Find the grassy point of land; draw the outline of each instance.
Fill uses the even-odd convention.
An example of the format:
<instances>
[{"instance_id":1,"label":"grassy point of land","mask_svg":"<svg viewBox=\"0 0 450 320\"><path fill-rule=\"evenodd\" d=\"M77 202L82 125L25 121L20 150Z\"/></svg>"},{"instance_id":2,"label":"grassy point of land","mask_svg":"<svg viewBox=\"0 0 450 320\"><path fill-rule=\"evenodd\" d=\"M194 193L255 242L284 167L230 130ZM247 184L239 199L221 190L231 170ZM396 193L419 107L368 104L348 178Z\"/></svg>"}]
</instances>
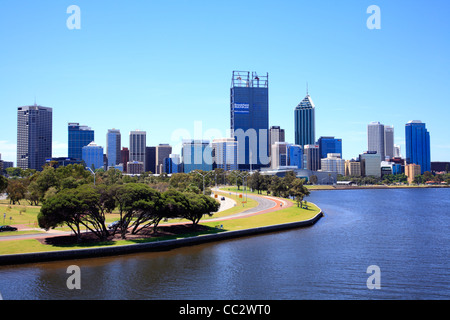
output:
<instances>
[{"instance_id":1,"label":"grassy point of land","mask_svg":"<svg viewBox=\"0 0 450 320\"><path fill-rule=\"evenodd\" d=\"M0 254L13 254L79 249L94 247L125 245L148 242L180 238L227 231L232 231L265 226L280 224L311 219L321 210L312 203L308 203L308 208L299 208L294 201L286 199L282 199L293 202L293 206L275 211L248 217L218 221L212 221L208 222L208 216L201 220L200 226L205 230L169 236L165 236L154 238L121 240L81 244L75 245L44 245L39 240L33 239L9 240L0 242ZM211 218L225 217L257 206L258 202L248 197L244 207L241 202L245 200L235 193L227 194L230 190L225 190L224 196L228 197L236 201L237 205L224 211L214 214ZM35 221L40 208L37 206L31 208L27 206L26 213L19 214L22 206L11 206L10 213L14 215L14 219L20 220L16 215L24 215L23 220ZM117 220L118 215L115 213L109 216L107 220L111 222ZM218 224L222 226L220 229L217 228Z\"/></svg>"}]
</instances>

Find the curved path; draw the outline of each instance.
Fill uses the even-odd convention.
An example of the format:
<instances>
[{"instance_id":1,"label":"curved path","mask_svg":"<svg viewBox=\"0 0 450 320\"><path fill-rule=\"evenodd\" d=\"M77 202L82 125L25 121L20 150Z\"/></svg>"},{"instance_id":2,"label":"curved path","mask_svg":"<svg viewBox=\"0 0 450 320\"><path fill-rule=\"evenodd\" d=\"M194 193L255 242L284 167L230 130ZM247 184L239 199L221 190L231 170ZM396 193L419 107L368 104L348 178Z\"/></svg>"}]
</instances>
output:
<instances>
[{"instance_id":1,"label":"curved path","mask_svg":"<svg viewBox=\"0 0 450 320\"><path fill-rule=\"evenodd\" d=\"M293 205L292 202L284 200L279 198L268 196L249 194L248 197L258 202L257 206L241 212L227 216L216 218L206 219L202 219L202 221L207 222L223 221L233 219L241 218L276 211L287 208ZM55 236L70 235L74 233L67 231L62 231L50 230L45 233L18 235L4 236L0 236L0 241L24 239L37 239L55 237ZM233 206L237 203L225 195L226 191L216 190L215 191L223 193L227 203L221 204L221 209L218 211L222 211L231 207L230 202ZM183 223L164 223L159 226L169 225L184 224ZM40 228L35 230L41 230Z\"/></svg>"}]
</instances>

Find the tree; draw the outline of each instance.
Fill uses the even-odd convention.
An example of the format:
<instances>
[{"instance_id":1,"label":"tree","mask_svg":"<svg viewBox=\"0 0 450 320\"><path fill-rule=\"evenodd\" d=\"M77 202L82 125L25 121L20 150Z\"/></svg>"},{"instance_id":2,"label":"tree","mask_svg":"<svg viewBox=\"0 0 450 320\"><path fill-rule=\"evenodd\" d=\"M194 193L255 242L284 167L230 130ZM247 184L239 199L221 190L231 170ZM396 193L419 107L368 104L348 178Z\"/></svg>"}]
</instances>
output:
<instances>
[{"instance_id":1,"label":"tree","mask_svg":"<svg viewBox=\"0 0 450 320\"><path fill-rule=\"evenodd\" d=\"M317 184L318 180L318 177L315 175L311 175L309 179L310 183L313 184Z\"/></svg>"},{"instance_id":2,"label":"tree","mask_svg":"<svg viewBox=\"0 0 450 320\"><path fill-rule=\"evenodd\" d=\"M81 239L81 232L80 228L83 212L80 210L81 204L76 194L75 189L66 189L52 196L45 200L38 215L38 223L40 227L47 230L66 224L74 233L78 243Z\"/></svg>"},{"instance_id":3,"label":"tree","mask_svg":"<svg viewBox=\"0 0 450 320\"><path fill-rule=\"evenodd\" d=\"M248 185L251 189L256 190L260 195L263 185L263 178L259 171L256 171L248 177Z\"/></svg>"},{"instance_id":4,"label":"tree","mask_svg":"<svg viewBox=\"0 0 450 320\"><path fill-rule=\"evenodd\" d=\"M42 205L38 218L39 226L47 230L58 226L64 224L68 225L76 235L77 241L81 241L81 233L80 226L83 226L97 236L99 240L106 240L110 234L105 224L105 214L108 206L106 200L101 198L101 192L95 187L91 185L83 185L75 189L65 189L47 198Z\"/></svg>"},{"instance_id":5,"label":"tree","mask_svg":"<svg viewBox=\"0 0 450 320\"><path fill-rule=\"evenodd\" d=\"M162 194L162 202L163 200L162 209L162 217L166 219L173 218L180 218L185 217L188 213L190 209L190 204L186 196L187 193L185 193L172 189L170 189ZM157 223L154 226L154 231L156 232Z\"/></svg>"},{"instance_id":6,"label":"tree","mask_svg":"<svg viewBox=\"0 0 450 320\"><path fill-rule=\"evenodd\" d=\"M7 185L6 191L8 195L8 199L10 200L10 204L16 205L16 201L20 206L20 200L25 199L26 187L24 183L24 179L10 179L8 182L8 187Z\"/></svg>"},{"instance_id":7,"label":"tree","mask_svg":"<svg viewBox=\"0 0 450 320\"><path fill-rule=\"evenodd\" d=\"M3 193L6 189L8 185L8 179L2 175L0 175L0 193Z\"/></svg>"},{"instance_id":8,"label":"tree","mask_svg":"<svg viewBox=\"0 0 450 320\"><path fill-rule=\"evenodd\" d=\"M304 180L302 179L296 178L292 183L291 187L289 191L289 195L295 198L298 208L306 195L307 197L310 193L310 191L304 185Z\"/></svg>"},{"instance_id":9,"label":"tree","mask_svg":"<svg viewBox=\"0 0 450 320\"><path fill-rule=\"evenodd\" d=\"M190 193L186 193L185 196L189 203L189 210L185 211L185 213L183 217L193 222L193 226L195 227L203 216L206 215L212 216L214 212L218 212L220 205L214 198L201 194Z\"/></svg>"},{"instance_id":10,"label":"tree","mask_svg":"<svg viewBox=\"0 0 450 320\"><path fill-rule=\"evenodd\" d=\"M161 196L159 192L144 184L138 183L129 183L113 189L111 192L119 209L120 219L118 226L121 232L121 237L124 239L133 219L136 218L133 224L133 231L135 234L138 230L139 225L146 223L144 226L151 224L159 223L161 213L159 208L161 205L158 201Z\"/></svg>"}]
</instances>

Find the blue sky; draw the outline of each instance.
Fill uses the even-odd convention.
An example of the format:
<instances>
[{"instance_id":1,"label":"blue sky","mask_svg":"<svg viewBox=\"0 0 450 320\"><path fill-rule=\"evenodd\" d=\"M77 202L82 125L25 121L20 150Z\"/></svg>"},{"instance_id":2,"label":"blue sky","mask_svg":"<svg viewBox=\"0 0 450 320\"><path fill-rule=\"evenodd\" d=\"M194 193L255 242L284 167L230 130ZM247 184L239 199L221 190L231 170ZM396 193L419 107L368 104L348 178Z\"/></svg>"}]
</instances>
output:
<instances>
[{"instance_id":1,"label":"blue sky","mask_svg":"<svg viewBox=\"0 0 450 320\"><path fill-rule=\"evenodd\" d=\"M431 134L431 161L450 161L449 121L450 81L450 1L414 1L348 0L289 1L239 0L220 1L192 0L136 1L70 0L47 1L1 0L0 6L0 151L3 160L16 161L17 107L34 103L53 108L53 156L67 156L67 122L77 122L94 128L96 143L105 146L107 128L121 129L123 146L128 146L128 131L139 129L147 131L147 146L170 142L177 152L177 133L186 131L194 137L194 125L200 121L202 138L208 138L208 132L216 131L226 137L230 126L229 105L229 91L233 69L269 73L269 124L285 128L287 142L294 142L294 107L305 97L307 81L310 94L316 106L316 136L334 136L343 139L343 157L349 159L367 150L367 124L373 121L395 126L395 144L401 145L404 157L404 125L410 120L422 120ZM66 22L70 15L66 11L70 5L78 5L81 10L81 30L68 30ZM371 4L381 8L381 30L369 30L365 23L370 16L366 11Z\"/></svg>"}]
</instances>

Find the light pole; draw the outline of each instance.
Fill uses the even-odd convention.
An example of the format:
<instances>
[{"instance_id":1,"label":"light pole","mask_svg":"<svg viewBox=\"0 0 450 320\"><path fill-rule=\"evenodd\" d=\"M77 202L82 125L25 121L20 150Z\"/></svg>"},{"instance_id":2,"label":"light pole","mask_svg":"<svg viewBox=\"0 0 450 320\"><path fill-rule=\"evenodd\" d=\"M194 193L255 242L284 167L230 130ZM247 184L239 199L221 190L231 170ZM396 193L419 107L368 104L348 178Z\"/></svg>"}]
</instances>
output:
<instances>
[{"instance_id":1,"label":"light pole","mask_svg":"<svg viewBox=\"0 0 450 320\"><path fill-rule=\"evenodd\" d=\"M201 176L202 176L203 182L203 195L205 195L205 177L209 174L213 172L211 171L210 171L205 174L200 173L200 172L196 170L193 172L195 172Z\"/></svg>"},{"instance_id":2,"label":"light pole","mask_svg":"<svg viewBox=\"0 0 450 320\"><path fill-rule=\"evenodd\" d=\"M249 173L245 172L241 172L243 173L236 173L237 176L242 178L243 182L243 186L245 187L245 193L246 191L245 195L246 195L245 201L247 201L248 197L247 196L247 189L246 182L249 175ZM236 176L236 185L238 185L238 181ZM236 193L237 195L237 190Z\"/></svg>"},{"instance_id":3,"label":"light pole","mask_svg":"<svg viewBox=\"0 0 450 320\"><path fill-rule=\"evenodd\" d=\"M86 167L86 169L90 171L94 176L94 186L96 183L96 174L90 167Z\"/></svg>"}]
</instances>

